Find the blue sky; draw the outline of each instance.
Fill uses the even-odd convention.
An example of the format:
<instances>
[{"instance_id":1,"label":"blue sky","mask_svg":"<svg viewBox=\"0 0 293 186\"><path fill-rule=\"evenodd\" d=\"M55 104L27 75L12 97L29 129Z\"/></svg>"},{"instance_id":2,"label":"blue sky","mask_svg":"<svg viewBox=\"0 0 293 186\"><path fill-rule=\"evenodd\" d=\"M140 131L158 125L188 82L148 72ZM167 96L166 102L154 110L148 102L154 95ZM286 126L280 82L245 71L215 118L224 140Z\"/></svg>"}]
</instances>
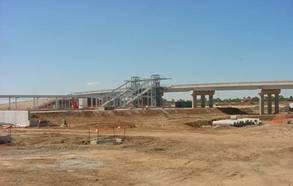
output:
<instances>
[{"instance_id":1,"label":"blue sky","mask_svg":"<svg viewBox=\"0 0 293 186\"><path fill-rule=\"evenodd\" d=\"M0 94L26 94L30 93L41 94L60 94L74 91L113 88L132 75L148 76L152 74L158 74L173 78L167 84L185 83L272 80L293 80L293 0L223 0L219 1L213 0L121 0L41 0L0 0ZM235 93L219 94L225 96L229 95L242 96L239 92ZM293 94L287 90L286 94Z\"/></svg>"}]
</instances>

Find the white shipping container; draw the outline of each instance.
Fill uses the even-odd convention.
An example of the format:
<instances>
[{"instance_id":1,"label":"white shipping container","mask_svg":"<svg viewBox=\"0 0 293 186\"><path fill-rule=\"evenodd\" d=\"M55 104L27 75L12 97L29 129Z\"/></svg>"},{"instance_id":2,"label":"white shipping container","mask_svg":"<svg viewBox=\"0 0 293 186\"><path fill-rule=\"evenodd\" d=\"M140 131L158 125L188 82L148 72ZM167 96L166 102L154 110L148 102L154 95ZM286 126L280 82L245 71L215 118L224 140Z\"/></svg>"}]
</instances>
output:
<instances>
[{"instance_id":1,"label":"white shipping container","mask_svg":"<svg viewBox=\"0 0 293 186\"><path fill-rule=\"evenodd\" d=\"M83 109L87 107L88 106L87 102L87 98L80 98L79 97L78 102L79 109Z\"/></svg>"},{"instance_id":2,"label":"white shipping container","mask_svg":"<svg viewBox=\"0 0 293 186\"><path fill-rule=\"evenodd\" d=\"M293 103L289 103L289 108L292 109L293 109Z\"/></svg>"},{"instance_id":3,"label":"white shipping container","mask_svg":"<svg viewBox=\"0 0 293 186\"><path fill-rule=\"evenodd\" d=\"M29 127L30 125L30 116L29 111L0 111L0 123L6 124L10 124L14 125L18 127Z\"/></svg>"}]
</instances>

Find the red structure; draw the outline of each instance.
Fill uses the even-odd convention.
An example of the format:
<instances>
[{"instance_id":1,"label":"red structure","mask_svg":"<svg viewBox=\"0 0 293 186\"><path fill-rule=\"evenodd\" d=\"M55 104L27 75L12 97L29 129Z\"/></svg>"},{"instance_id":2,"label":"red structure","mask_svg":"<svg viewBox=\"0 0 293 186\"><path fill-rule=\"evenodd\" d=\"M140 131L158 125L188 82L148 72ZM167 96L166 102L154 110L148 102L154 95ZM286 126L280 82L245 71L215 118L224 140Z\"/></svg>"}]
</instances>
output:
<instances>
[{"instance_id":1,"label":"red structure","mask_svg":"<svg viewBox=\"0 0 293 186\"><path fill-rule=\"evenodd\" d=\"M73 98L70 100L70 108L73 109L78 109L78 100Z\"/></svg>"}]
</instances>

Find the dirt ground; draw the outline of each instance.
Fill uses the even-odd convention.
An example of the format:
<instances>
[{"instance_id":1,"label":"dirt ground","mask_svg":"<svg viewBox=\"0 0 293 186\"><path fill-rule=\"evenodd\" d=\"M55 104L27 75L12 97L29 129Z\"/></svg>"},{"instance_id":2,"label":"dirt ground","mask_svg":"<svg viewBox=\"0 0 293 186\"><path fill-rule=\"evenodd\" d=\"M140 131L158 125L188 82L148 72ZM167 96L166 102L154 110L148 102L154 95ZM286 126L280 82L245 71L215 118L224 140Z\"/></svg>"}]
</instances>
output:
<instances>
[{"instance_id":1,"label":"dirt ground","mask_svg":"<svg viewBox=\"0 0 293 186\"><path fill-rule=\"evenodd\" d=\"M283 124L273 125L266 121L264 125L239 128L214 128L209 126L209 122L214 119L229 117L225 111L216 109L183 109L179 110L133 111L118 111L75 113L51 113L35 114L34 117L50 121L50 127L18 129L12 130L13 144L0 146L0 185L8 186L13 185L56 185L144 185L262 185L266 186L275 185L293 186L293 125L287 125ZM87 145L90 127L92 131L91 138L95 137L95 129L100 128L102 135L113 135L112 126L121 126L114 132L123 138L123 127L127 127L123 145ZM70 129L58 127L64 118L70 125ZM205 127L196 126L204 123Z\"/></svg>"}]
</instances>

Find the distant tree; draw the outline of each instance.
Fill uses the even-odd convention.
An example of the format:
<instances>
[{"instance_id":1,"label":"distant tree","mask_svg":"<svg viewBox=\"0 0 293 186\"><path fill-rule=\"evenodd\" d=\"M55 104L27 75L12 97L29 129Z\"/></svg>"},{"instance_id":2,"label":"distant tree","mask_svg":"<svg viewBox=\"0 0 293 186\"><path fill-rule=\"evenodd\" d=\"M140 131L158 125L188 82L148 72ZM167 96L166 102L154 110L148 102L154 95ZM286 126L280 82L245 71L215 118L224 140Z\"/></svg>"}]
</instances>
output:
<instances>
[{"instance_id":1,"label":"distant tree","mask_svg":"<svg viewBox=\"0 0 293 186\"><path fill-rule=\"evenodd\" d=\"M251 97L251 102L258 102L259 100L259 98L257 97L253 97L252 99Z\"/></svg>"},{"instance_id":2,"label":"distant tree","mask_svg":"<svg viewBox=\"0 0 293 186\"><path fill-rule=\"evenodd\" d=\"M214 101L215 102L219 103L223 101L219 98L215 98Z\"/></svg>"},{"instance_id":3,"label":"distant tree","mask_svg":"<svg viewBox=\"0 0 293 186\"><path fill-rule=\"evenodd\" d=\"M178 108L191 108L192 106L192 101L188 100L187 101L182 99L179 100L175 102L175 107Z\"/></svg>"},{"instance_id":4,"label":"distant tree","mask_svg":"<svg viewBox=\"0 0 293 186\"><path fill-rule=\"evenodd\" d=\"M280 95L279 98L280 101L286 101L286 98L282 95Z\"/></svg>"},{"instance_id":5,"label":"distant tree","mask_svg":"<svg viewBox=\"0 0 293 186\"><path fill-rule=\"evenodd\" d=\"M241 102L243 100L239 98L235 98L231 100L233 101L231 102Z\"/></svg>"}]
</instances>

